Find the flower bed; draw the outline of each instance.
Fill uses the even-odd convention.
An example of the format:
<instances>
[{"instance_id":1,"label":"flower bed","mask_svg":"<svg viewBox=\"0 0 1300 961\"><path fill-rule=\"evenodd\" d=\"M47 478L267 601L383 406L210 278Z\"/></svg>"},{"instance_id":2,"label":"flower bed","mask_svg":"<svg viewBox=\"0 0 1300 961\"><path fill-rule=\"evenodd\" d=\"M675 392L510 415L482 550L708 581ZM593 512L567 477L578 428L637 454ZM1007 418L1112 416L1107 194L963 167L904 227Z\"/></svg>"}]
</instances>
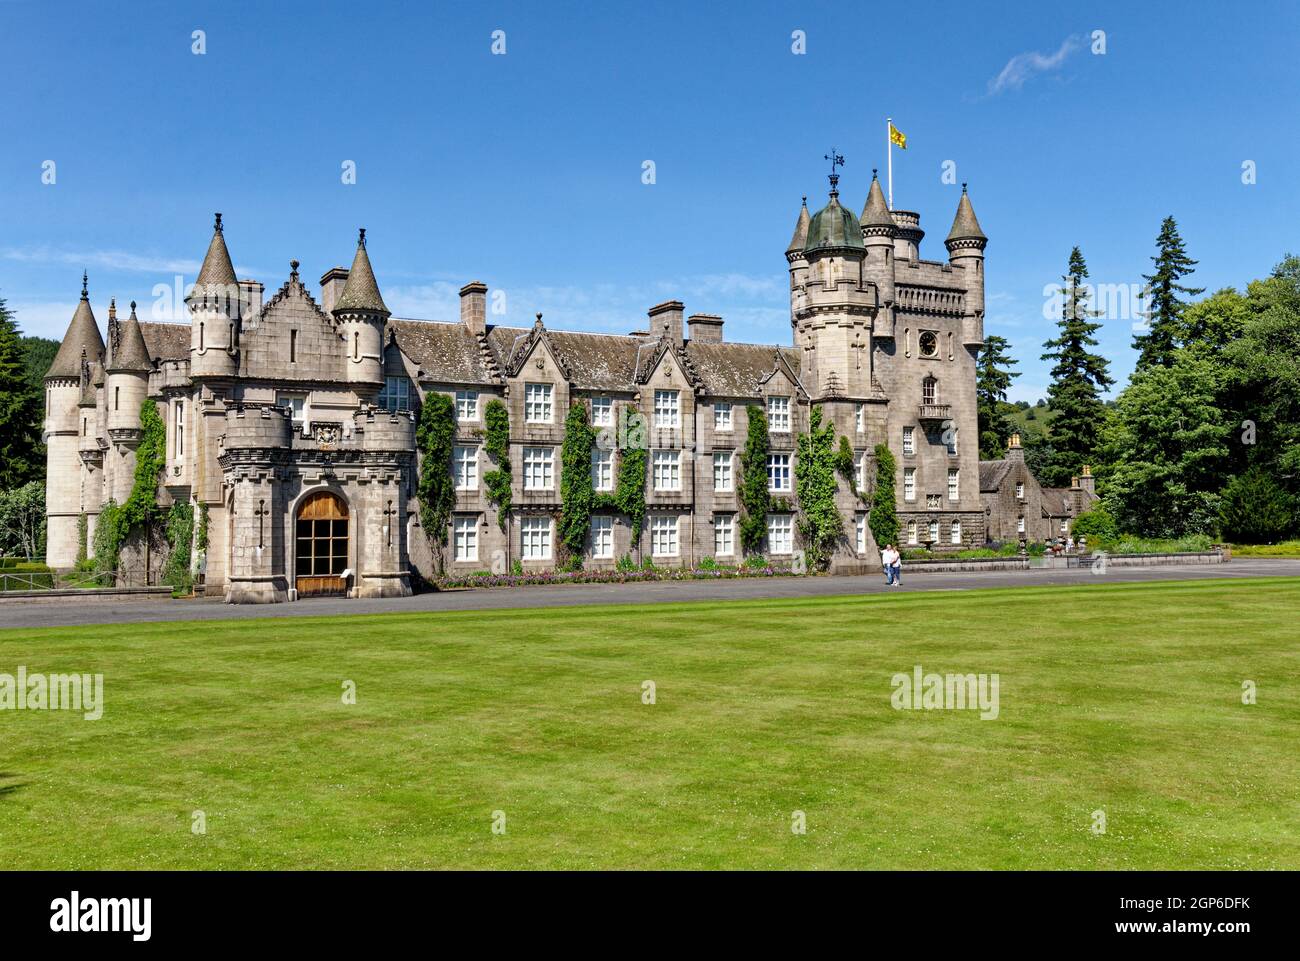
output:
<instances>
[{"instance_id":1,"label":"flower bed","mask_svg":"<svg viewBox=\"0 0 1300 961\"><path fill-rule=\"evenodd\" d=\"M797 576L790 568L769 566L759 567L722 567L682 569L657 568L629 570L605 569L569 571L543 571L532 573L501 574L479 573L441 578L436 583L437 589L511 587L560 584L627 583L664 581L707 580L764 577Z\"/></svg>"}]
</instances>

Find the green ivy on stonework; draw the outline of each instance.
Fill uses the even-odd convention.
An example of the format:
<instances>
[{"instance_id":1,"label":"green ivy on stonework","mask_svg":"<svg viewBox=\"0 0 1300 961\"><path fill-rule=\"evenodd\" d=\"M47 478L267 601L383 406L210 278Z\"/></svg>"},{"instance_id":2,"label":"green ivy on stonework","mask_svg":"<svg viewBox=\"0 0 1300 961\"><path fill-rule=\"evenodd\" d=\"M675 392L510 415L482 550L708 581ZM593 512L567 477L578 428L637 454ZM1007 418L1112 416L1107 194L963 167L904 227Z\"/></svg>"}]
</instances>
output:
<instances>
[{"instance_id":1,"label":"green ivy on stonework","mask_svg":"<svg viewBox=\"0 0 1300 961\"><path fill-rule=\"evenodd\" d=\"M810 568L820 570L826 567L836 544L843 535L843 521L835 500L838 487L836 472L839 461L835 445L835 430L833 421L823 422L822 407L813 405L810 414L809 431L798 435L795 471L796 487L800 509L799 527Z\"/></svg>"},{"instance_id":2,"label":"green ivy on stonework","mask_svg":"<svg viewBox=\"0 0 1300 961\"><path fill-rule=\"evenodd\" d=\"M562 449L561 504L558 539L562 549L560 568L575 570L581 568L595 497L591 475L591 462L596 433L589 423L585 403L579 401L572 404L566 417Z\"/></svg>"},{"instance_id":3,"label":"green ivy on stonework","mask_svg":"<svg viewBox=\"0 0 1300 961\"><path fill-rule=\"evenodd\" d=\"M199 505L198 526L195 541L195 552L206 552L208 545L208 506L205 502Z\"/></svg>"},{"instance_id":4,"label":"green ivy on stonework","mask_svg":"<svg viewBox=\"0 0 1300 961\"><path fill-rule=\"evenodd\" d=\"M889 544L897 544L899 528L895 498L895 477L897 468L895 459L887 445L882 443L874 448L876 463L876 476L869 517L869 526L877 546L882 549Z\"/></svg>"},{"instance_id":5,"label":"green ivy on stonework","mask_svg":"<svg viewBox=\"0 0 1300 961\"><path fill-rule=\"evenodd\" d=\"M612 494L602 495L596 499L596 507L616 510L627 517L631 531L632 545L638 544L642 533L646 511L646 482L648 462L648 452L645 445L645 427L640 414L630 405L620 405L617 436L621 439L616 486Z\"/></svg>"},{"instance_id":6,"label":"green ivy on stonework","mask_svg":"<svg viewBox=\"0 0 1300 961\"><path fill-rule=\"evenodd\" d=\"M168 512L166 522L166 538L171 549L163 573L162 581L173 588L173 595L178 596L189 594L193 589L192 568L192 555L195 528L193 506L188 502L174 502Z\"/></svg>"},{"instance_id":7,"label":"green ivy on stonework","mask_svg":"<svg viewBox=\"0 0 1300 961\"><path fill-rule=\"evenodd\" d=\"M84 513L80 513L78 520L78 543L76 563L76 567L80 569L84 568L88 559L88 516Z\"/></svg>"},{"instance_id":8,"label":"green ivy on stonework","mask_svg":"<svg viewBox=\"0 0 1300 961\"><path fill-rule=\"evenodd\" d=\"M840 436L838 449L835 456L835 469L841 475L848 485L850 490L857 494L861 494L856 487L857 483L854 454L847 436Z\"/></svg>"},{"instance_id":9,"label":"green ivy on stonework","mask_svg":"<svg viewBox=\"0 0 1300 961\"><path fill-rule=\"evenodd\" d=\"M497 506L499 527L504 532L508 531L509 517L512 499L512 471L510 459L510 430L508 409L502 401L494 398L487 403L484 413L486 434L484 450L496 465L495 469L484 473L483 480L489 500Z\"/></svg>"},{"instance_id":10,"label":"green ivy on stonework","mask_svg":"<svg viewBox=\"0 0 1300 961\"><path fill-rule=\"evenodd\" d=\"M772 505L768 487L768 468L767 463L770 446L767 415L760 406L748 405L747 410L748 431L746 443L741 460L740 502L743 510L740 526L741 546L745 554L759 554L763 552L767 529L767 515Z\"/></svg>"},{"instance_id":11,"label":"green ivy on stonework","mask_svg":"<svg viewBox=\"0 0 1300 961\"><path fill-rule=\"evenodd\" d=\"M166 428L153 400L147 398L140 407L141 439L136 451L136 462L132 489L125 503L119 506L111 498L101 510L97 523L94 541L94 558L96 569L103 573L115 571L118 567L121 545L129 535L148 526L156 517L158 478L164 467L166 439Z\"/></svg>"},{"instance_id":12,"label":"green ivy on stonework","mask_svg":"<svg viewBox=\"0 0 1300 961\"><path fill-rule=\"evenodd\" d=\"M420 503L420 516L425 535L441 547L447 543L451 513L455 504L454 479L452 475L452 453L455 430L454 405L450 396L439 392L431 392L424 398L416 431L417 448L421 456L418 492Z\"/></svg>"}]
</instances>

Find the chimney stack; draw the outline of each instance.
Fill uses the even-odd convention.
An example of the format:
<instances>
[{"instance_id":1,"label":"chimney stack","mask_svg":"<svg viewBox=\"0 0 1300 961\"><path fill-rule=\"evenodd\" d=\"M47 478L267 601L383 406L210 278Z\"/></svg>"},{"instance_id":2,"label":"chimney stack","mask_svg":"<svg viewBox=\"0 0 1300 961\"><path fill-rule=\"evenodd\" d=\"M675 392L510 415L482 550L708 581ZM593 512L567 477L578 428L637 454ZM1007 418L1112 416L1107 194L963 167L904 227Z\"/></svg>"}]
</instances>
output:
<instances>
[{"instance_id":1,"label":"chimney stack","mask_svg":"<svg viewBox=\"0 0 1300 961\"><path fill-rule=\"evenodd\" d=\"M259 314L263 303L264 285L256 280L246 279L238 282L241 299L245 306L244 316L255 317Z\"/></svg>"},{"instance_id":2,"label":"chimney stack","mask_svg":"<svg viewBox=\"0 0 1300 961\"><path fill-rule=\"evenodd\" d=\"M648 310L650 335L657 336L666 333L675 345L681 346L683 342L683 334L684 304L676 299L658 304Z\"/></svg>"},{"instance_id":3,"label":"chimney stack","mask_svg":"<svg viewBox=\"0 0 1300 961\"><path fill-rule=\"evenodd\" d=\"M1090 494L1095 494L1095 478L1092 474L1090 465L1083 465L1082 469L1082 473L1079 479L1079 485L1082 490Z\"/></svg>"},{"instance_id":4,"label":"chimney stack","mask_svg":"<svg viewBox=\"0 0 1300 961\"><path fill-rule=\"evenodd\" d=\"M1007 459L1010 460L1023 463L1024 457L1021 442L1021 438L1019 433L1013 433L1008 444L1007 455Z\"/></svg>"},{"instance_id":5,"label":"chimney stack","mask_svg":"<svg viewBox=\"0 0 1300 961\"><path fill-rule=\"evenodd\" d=\"M344 290L349 274L348 270L340 266L335 266L326 272L321 279L321 309L327 316L331 314L335 304Z\"/></svg>"},{"instance_id":6,"label":"chimney stack","mask_svg":"<svg viewBox=\"0 0 1300 961\"><path fill-rule=\"evenodd\" d=\"M473 281L460 288L460 320L473 334L478 335L484 333L486 328L486 303L487 285L480 281Z\"/></svg>"},{"instance_id":7,"label":"chimney stack","mask_svg":"<svg viewBox=\"0 0 1300 961\"><path fill-rule=\"evenodd\" d=\"M723 318L717 315L705 314L692 314L687 320L691 340L701 343L721 343L723 339Z\"/></svg>"}]
</instances>

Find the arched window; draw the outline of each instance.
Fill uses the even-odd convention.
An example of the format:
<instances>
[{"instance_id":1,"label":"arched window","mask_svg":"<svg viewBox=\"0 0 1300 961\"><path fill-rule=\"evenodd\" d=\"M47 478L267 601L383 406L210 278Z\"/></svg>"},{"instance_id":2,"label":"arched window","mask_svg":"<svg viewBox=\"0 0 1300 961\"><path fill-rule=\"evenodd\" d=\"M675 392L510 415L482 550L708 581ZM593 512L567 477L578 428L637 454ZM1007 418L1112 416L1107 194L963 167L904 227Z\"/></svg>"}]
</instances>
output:
<instances>
[{"instance_id":1,"label":"arched window","mask_svg":"<svg viewBox=\"0 0 1300 961\"><path fill-rule=\"evenodd\" d=\"M927 376L922 383L922 403L927 405L937 403L937 379L931 376Z\"/></svg>"}]
</instances>

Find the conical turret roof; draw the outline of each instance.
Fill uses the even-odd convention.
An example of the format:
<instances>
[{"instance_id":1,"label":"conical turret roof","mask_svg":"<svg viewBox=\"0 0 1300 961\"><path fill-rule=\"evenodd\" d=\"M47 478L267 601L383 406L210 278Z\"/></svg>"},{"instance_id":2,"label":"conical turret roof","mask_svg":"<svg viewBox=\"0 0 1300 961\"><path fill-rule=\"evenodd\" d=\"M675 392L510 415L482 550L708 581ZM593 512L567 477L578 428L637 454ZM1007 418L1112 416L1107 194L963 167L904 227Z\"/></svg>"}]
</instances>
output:
<instances>
[{"instance_id":1,"label":"conical turret roof","mask_svg":"<svg viewBox=\"0 0 1300 961\"><path fill-rule=\"evenodd\" d=\"M863 227L896 227L877 177L873 170L873 178L867 200L864 206L860 220Z\"/></svg>"},{"instance_id":2,"label":"conical turret roof","mask_svg":"<svg viewBox=\"0 0 1300 961\"><path fill-rule=\"evenodd\" d=\"M948 241L967 239L987 240L981 229L968 196L966 185L963 184L962 193L952 228L947 238Z\"/></svg>"},{"instance_id":3,"label":"conical turret roof","mask_svg":"<svg viewBox=\"0 0 1300 961\"><path fill-rule=\"evenodd\" d=\"M366 249L365 229L361 228L359 235L358 247L343 291L333 308L334 312L346 310L367 311L389 314L378 288Z\"/></svg>"},{"instance_id":4,"label":"conical turret roof","mask_svg":"<svg viewBox=\"0 0 1300 961\"><path fill-rule=\"evenodd\" d=\"M196 280L196 286L201 288L220 287L234 296L237 288L237 280L230 256L224 240L224 236L221 213L216 213L213 236Z\"/></svg>"},{"instance_id":5,"label":"conical turret roof","mask_svg":"<svg viewBox=\"0 0 1300 961\"><path fill-rule=\"evenodd\" d=\"M80 299L60 347L45 378L80 378L82 356L93 362L101 360L104 352L104 342L96 322L88 299L87 278L83 272L83 288Z\"/></svg>"},{"instance_id":6,"label":"conical turret roof","mask_svg":"<svg viewBox=\"0 0 1300 961\"><path fill-rule=\"evenodd\" d=\"M152 369L152 365L136 313L136 304L133 300L131 304L131 314L121 329L118 343L107 369L109 373L120 372L146 372Z\"/></svg>"},{"instance_id":7,"label":"conical turret roof","mask_svg":"<svg viewBox=\"0 0 1300 961\"><path fill-rule=\"evenodd\" d=\"M805 196L804 198L791 242L787 249L787 253L802 251L807 241L810 218Z\"/></svg>"}]
</instances>

